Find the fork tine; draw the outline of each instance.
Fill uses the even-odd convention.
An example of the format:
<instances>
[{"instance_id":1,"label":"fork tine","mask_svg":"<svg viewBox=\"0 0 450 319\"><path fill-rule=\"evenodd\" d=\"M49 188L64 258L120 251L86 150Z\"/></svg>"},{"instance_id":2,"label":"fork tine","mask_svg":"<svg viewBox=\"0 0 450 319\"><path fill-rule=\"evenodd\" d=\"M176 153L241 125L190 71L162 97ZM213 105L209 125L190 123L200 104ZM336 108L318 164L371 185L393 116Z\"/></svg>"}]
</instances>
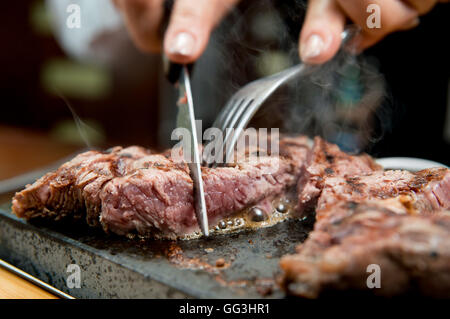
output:
<instances>
[{"instance_id":1,"label":"fork tine","mask_svg":"<svg viewBox=\"0 0 450 319\"><path fill-rule=\"evenodd\" d=\"M223 107L218 116L214 122L212 126L217 128L222 129L223 125L224 122L228 115L229 115L230 109L232 109L232 106L236 104L236 95L237 94L233 95L224 107Z\"/></svg>"},{"instance_id":2,"label":"fork tine","mask_svg":"<svg viewBox=\"0 0 450 319\"><path fill-rule=\"evenodd\" d=\"M253 103L254 99L252 98L253 99L244 100L243 99L241 103L239 103L239 108L236 109L232 111L234 111L229 118L229 120L225 123L224 124L223 130L225 130L229 128L234 128L235 126L238 122L241 116L252 103ZM227 130L224 139L224 141L226 141L228 136L232 133L232 130ZM225 143L224 146L226 145Z\"/></svg>"},{"instance_id":3,"label":"fork tine","mask_svg":"<svg viewBox=\"0 0 450 319\"><path fill-rule=\"evenodd\" d=\"M225 110L226 114L222 123L218 128L225 132L225 128L232 127L233 119L236 115L236 114L240 114L242 108L247 102L246 98L240 99L235 98L233 104L230 104L230 107Z\"/></svg>"},{"instance_id":4,"label":"fork tine","mask_svg":"<svg viewBox=\"0 0 450 319\"><path fill-rule=\"evenodd\" d=\"M244 101L249 99L247 92L253 92L254 86L255 81L250 83L249 83L243 87L231 97L225 106L221 111L214 123L213 126L220 129L224 131L228 127L228 123L230 119L233 114L244 102Z\"/></svg>"},{"instance_id":5,"label":"fork tine","mask_svg":"<svg viewBox=\"0 0 450 319\"><path fill-rule=\"evenodd\" d=\"M240 119L241 116L247 109L253 103L254 99L247 100L243 98L241 101L237 101L233 106L227 117L226 121L223 122L223 125L220 129L225 133L225 137L224 135L223 140L222 149L223 149L222 153L224 156L227 149L228 149L227 144L227 140L228 142L233 134L234 128ZM217 163L218 164L215 160L213 164L212 162L212 167L217 167ZM224 157L222 163L225 163L227 157ZM233 145L230 146L233 148Z\"/></svg>"},{"instance_id":6,"label":"fork tine","mask_svg":"<svg viewBox=\"0 0 450 319\"><path fill-rule=\"evenodd\" d=\"M255 100L252 100L252 103L248 104L245 111L240 117L234 130L230 130L231 133L224 142L224 146L228 146L225 153L225 159L228 160L231 156L234 150L234 147L242 134L245 128L253 116L257 111L261 105L261 101L255 102Z\"/></svg>"},{"instance_id":7,"label":"fork tine","mask_svg":"<svg viewBox=\"0 0 450 319\"><path fill-rule=\"evenodd\" d=\"M226 133L227 124L235 113L244 102L244 100L237 99L237 94L234 94L229 101L222 110L212 126L221 130L221 131ZM213 161L213 154L206 154L206 156L203 156L205 164L210 167L216 167L216 161ZM223 144L221 149L224 149Z\"/></svg>"},{"instance_id":8,"label":"fork tine","mask_svg":"<svg viewBox=\"0 0 450 319\"><path fill-rule=\"evenodd\" d=\"M223 132L225 132L226 126L225 128L226 122L229 120L227 119L233 115L232 109L233 110L237 108L238 101L236 97L238 93L235 93L229 100L227 103L223 108L214 122L212 126L213 128L217 128L221 130ZM203 154L203 164L207 166L207 167L211 167L215 164L214 157L217 155L207 154ZM223 145L222 148L223 150Z\"/></svg>"}]
</instances>

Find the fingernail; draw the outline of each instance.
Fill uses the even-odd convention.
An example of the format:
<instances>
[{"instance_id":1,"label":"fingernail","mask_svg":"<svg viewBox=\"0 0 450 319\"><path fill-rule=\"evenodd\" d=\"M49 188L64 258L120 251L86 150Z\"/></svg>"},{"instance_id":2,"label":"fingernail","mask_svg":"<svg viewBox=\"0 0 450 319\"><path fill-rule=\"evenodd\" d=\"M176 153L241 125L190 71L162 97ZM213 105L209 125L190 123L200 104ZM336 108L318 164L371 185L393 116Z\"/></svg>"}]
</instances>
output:
<instances>
[{"instance_id":1,"label":"fingernail","mask_svg":"<svg viewBox=\"0 0 450 319\"><path fill-rule=\"evenodd\" d=\"M169 47L169 53L174 54L186 56L190 56L193 52L195 45L195 40L194 36L187 32L182 32L178 34L177 34Z\"/></svg>"},{"instance_id":2,"label":"fingernail","mask_svg":"<svg viewBox=\"0 0 450 319\"><path fill-rule=\"evenodd\" d=\"M412 28L417 27L420 23L420 18L417 17L411 21L407 26L407 28Z\"/></svg>"},{"instance_id":3,"label":"fingernail","mask_svg":"<svg viewBox=\"0 0 450 319\"><path fill-rule=\"evenodd\" d=\"M325 47L325 43L322 37L316 34L312 34L307 40L301 48L301 55L302 59L306 61L310 59L314 58L318 56L324 51Z\"/></svg>"}]
</instances>

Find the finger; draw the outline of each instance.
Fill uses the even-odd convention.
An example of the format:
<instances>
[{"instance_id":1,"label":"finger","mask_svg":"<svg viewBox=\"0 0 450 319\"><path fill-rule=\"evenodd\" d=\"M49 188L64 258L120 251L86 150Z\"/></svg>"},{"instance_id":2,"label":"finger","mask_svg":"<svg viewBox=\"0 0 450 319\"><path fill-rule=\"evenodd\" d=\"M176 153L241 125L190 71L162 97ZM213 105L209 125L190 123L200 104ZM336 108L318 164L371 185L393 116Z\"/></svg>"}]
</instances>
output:
<instances>
[{"instance_id":1,"label":"finger","mask_svg":"<svg viewBox=\"0 0 450 319\"><path fill-rule=\"evenodd\" d=\"M162 40L159 31L159 27L163 17L163 4L164 0L115 0L115 4L123 13L125 23L134 42L138 48L145 52L159 52L161 49L161 44Z\"/></svg>"},{"instance_id":2,"label":"finger","mask_svg":"<svg viewBox=\"0 0 450 319\"><path fill-rule=\"evenodd\" d=\"M413 8L420 14L424 14L428 12L437 4L438 0L403 0L404 2Z\"/></svg>"},{"instance_id":3,"label":"finger","mask_svg":"<svg viewBox=\"0 0 450 319\"><path fill-rule=\"evenodd\" d=\"M198 59L206 48L211 33L213 29L239 0L176 0L169 25L164 41L164 51L171 61L179 63L190 63Z\"/></svg>"},{"instance_id":4,"label":"finger","mask_svg":"<svg viewBox=\"0 0 450 319\"><path fill-rule=\"evenodd\" d=\"M301 59L306 63L315 64L319 64L327 61L333 57L339 49L341 41L341 34L344 28L345 20L345 16L334 0L309 0L306 17L300 34L299 49Z\"/></svg>"},{"instance_id":5,"label":"finger","mask_svg":"<svg viewBox=\"0 0 450 319\"><path fill-rule=\"evenodd\" d=\"M376 43L382 39L387 35L395 31L410 28L418 24L418 12L402 1L384 0L362 0L358 1L338 0L337 1L342 9L350 18L353 22L360 26L362 30L361 34L357 37L359 49L364 49ZM370 27L369 20L373 14L378 14L379 12L380 26L378 27ZM375 11L367 10L373 7ZM369 5L374 5L376 6L369 7Z\"/></svg>"}]
</instances>

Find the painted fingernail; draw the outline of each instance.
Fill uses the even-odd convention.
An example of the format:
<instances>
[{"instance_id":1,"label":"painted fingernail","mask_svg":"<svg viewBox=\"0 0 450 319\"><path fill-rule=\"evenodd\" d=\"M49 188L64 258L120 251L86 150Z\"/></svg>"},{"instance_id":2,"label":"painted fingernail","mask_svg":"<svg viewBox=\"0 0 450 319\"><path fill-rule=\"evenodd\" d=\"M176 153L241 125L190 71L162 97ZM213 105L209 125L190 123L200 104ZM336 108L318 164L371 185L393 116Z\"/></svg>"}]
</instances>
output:
<instances>
[{"instance_id":1,"label":"painted fingernail","mask_svg":"<svg viewBox=\"0 0 450 319\"><path fill-rule=\"evenodd\" d=\"M194 36L187 32L182 32L178 34L177 34L169 47L169 53L174 54L186 56L190 56L193 52L195 45L195 40Z\"/></svg>"},{"instance_id":2,"label":"painted fingernail","mask_svg":"<svg viewBox=\"0 0 450 319\"><path fill-rule=\"evenodd\" d=\"M306 61L310 59L314 58L318 56L324 51L325 47L325 43L322 37L316 34L312 34L307 40L301 48L301 55L302 59Z\"/></svg>"}]
</instances>

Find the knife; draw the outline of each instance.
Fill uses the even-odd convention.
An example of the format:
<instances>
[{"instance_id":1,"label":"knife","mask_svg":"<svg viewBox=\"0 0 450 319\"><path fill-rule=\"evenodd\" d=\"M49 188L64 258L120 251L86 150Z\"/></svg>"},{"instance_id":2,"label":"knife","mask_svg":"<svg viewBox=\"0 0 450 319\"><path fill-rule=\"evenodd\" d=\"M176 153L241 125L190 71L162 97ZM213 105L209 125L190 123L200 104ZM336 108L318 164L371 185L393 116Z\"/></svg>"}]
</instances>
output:
<instances>
[{"instance_id":1,"label":"knife","mask_svg":"<svg viewBox=\"0 0 450 319\"><path fill-rule=\"evenodd\" d=\"M197 129L195 121L194 107L188 66L183 65L181 69L180 76L178 83L179 93L177 123L177 127L181 127L185 128L189 131L191 139L190 144L190 150L183 149L184 157L188 165L191 177L194 184L194 204L195 212L198 224L204 236L209 236L208 223L208 218L207 214L203 182L200 162L199 146L197 134Z\"/></svg>"},{"instance_id":2,"label":"knife","mask_svg":"<svg viewBox=\"0 0 450 319\"><path fill-rule=\"evenodd\" d=\"M194 207L197 221L200 229L205 237L209 235L208 220L202 175L196 124L195 120L194 107L191 88L190 74L194 64L183 65L172 62L163 54L164 71L168 81L178 87L179 91L179 95L177 121L177 127L185 128L189 131L191 139L190 144L190 149L186 150L185 146L183 150L183 155L185 160L188 165L194 188ZM163 37L169 23L170 17L174 4L174 0L166 0L163 4L163 19L161 25L161 37Z\"/></svg>"}]
</instances>

